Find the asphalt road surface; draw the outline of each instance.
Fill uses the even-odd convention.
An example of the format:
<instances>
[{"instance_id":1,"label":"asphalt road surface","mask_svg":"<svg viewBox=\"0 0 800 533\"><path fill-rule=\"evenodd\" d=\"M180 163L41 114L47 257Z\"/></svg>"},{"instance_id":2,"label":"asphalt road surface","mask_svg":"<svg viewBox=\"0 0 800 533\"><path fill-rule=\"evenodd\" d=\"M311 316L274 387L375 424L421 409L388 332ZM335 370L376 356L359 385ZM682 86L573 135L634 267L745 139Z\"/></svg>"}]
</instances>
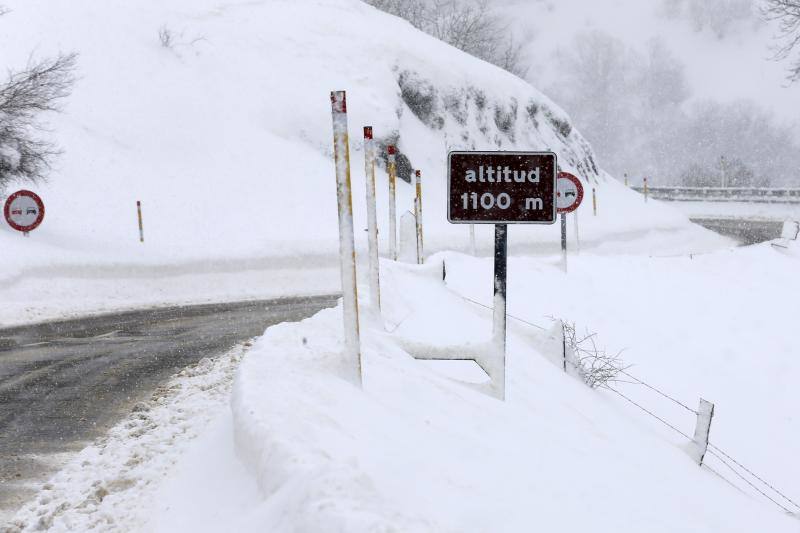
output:
<instances>
[{"instance_id":1,"label":"asphalt road surface","mask_svg":"<svg viewBox=\"0 0 800 533\"><path fill-rule=\"evenodd\" d=\"M205 357L222 354L237 344L262 334L266 327L285 321L298 321L336 303L336 294L275 300L188 306L142 310L53 322L0 330L0 530L5 520L34 493L35 489L59 466L64 454L77 451L105 432L128 413L135 403L147 398L162 382L181 369Z\"/></svg>"},{"instance_id":2,"label":"asphalt road surface","mask_svg":"<svg viewBox=\"0 0 800 533\"><path fill-rule=\"evenodd\" d=\"M719 234L733 238L743 245L748 245L760 243L779 238L781 234L783 223L782 221L755 219L719 218L701 217L696 218L692 217L691 221Z\"/></svg>"}]
</instances>

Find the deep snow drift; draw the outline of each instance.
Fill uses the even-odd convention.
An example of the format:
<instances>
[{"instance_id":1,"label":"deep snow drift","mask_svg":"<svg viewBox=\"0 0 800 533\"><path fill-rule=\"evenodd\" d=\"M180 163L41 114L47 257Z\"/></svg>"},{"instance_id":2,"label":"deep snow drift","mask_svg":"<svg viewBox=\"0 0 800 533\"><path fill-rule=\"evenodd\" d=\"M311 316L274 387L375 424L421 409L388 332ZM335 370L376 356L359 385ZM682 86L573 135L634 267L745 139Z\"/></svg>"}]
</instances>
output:
<instances>
[{"instance_id":1,"label":"deep snow drift","mask_svg":"<svg viewBox=\"0 0 800 533\"><path fill-rule=\"evenodd\" d=\"M0 48L5 66L24 66L32 51L38 58L73 51L78 52L78 80L62 114L49 117L53 138L63 149L49 184L35 187L48 206L44 224L26 240L0 223L0 246L4 251L0 274L0 292L33 279L22 295L9 293L1 323L52 316L70 310L94 311L124 306L126 297L137 303L186 302L188 291L172 291L170 282L134 297L126 288L133 280L211 273L334 266L337 243L329 90L348 90L356 228L365 227L361 126L370 124L381 142L396 142L411 164L423 171L426 239L429 249L468 248L468 228L448 225L444 216L445 155L448 149L552 149L558 153L560 166L583 177L587 190L597 188L601 216L590 219L588 202L581 211L586 242L659 229L688 229L685 217L656 203L647 204L603 173L586 142L557 104L518 78L421 33L405 22L355 0L265 0L245 3L210 0L74 2L62 3L45 0L8 0L11 12L0 18ZM558 240L557 227L529 227L513 233L512 240L554 246ZM264 293L301 292L313 275L287 280L279 274ZM123 281L96 286L81 282L85 301L74 297L57 279L100 278ZM386 176L380 169L378 193L381 235L386 239ZM400 182L398 213L411 207L411 187ZM135 201L143 204L145 244L138 243ZM172 32L172 43L165 47L159 40L160 28ZM491 235L479 227L478 240L488 245ZM105 294L119 294L115 304L102 304ZM365 233L357 231L358 246L365 247ZM195 286L205 288L216 283L199 279Z\"/></svg>"}]
</instances>

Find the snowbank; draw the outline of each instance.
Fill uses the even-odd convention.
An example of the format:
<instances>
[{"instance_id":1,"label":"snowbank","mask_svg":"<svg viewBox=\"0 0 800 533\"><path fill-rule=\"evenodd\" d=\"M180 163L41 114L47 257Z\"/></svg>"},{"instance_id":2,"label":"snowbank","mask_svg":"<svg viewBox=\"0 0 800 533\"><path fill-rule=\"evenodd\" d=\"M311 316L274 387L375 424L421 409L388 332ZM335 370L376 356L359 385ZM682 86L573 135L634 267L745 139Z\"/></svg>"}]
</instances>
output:
<instances>
[{"instance_id":1,"label":"snowbank","mask_svg":"<svg viewBox=\"0 0 800 533\"><path fill-rule=\"evenodd\" d=\"M529 531L533 528L566 531L650 532L697 531L795 531L797 523L764 504L748 498L704 468L700 470L685 451L686 443L675 441L607 393L593 391L551 364L536 347L546 346L546 332L512 323L509 342L507 402L503 403L481 391L481 386L459 381L444 363L434 367L414 360L399 346L409 342L435 349L487 339L491 326L489 312L462 299L439 280L442 256L423 267L383 264L385 329L371 318L362 323L364 387L361 391L341 377L341 309L327 310L301 323L272 326L243 361L237 373L232 403L237 450L246 467L255 475L263 498L257 510L262 530L293 531ZM510 270L511 290L519 293L524 278L562 290L564 278L555 266L525 264L527 277L513 261ZM457 291L482 276L486 291L469 295L481 299L492 285L480 260L448 255ZM578 260L576 291L586 290L585 269ZM542 296L536 302L553 313L552 297ZM581 306L571 290L561 305ZM604 263L600 258L589 258L586 264Z\"/></svg>"},{"instance_id":2,"label":"snowbank","mask_svg":"<svg viewBox=\"0 0 800 533\"><path fill-rule=\"evenodd\" d=\"M145 527L162 496L155 491L161 488L167 475L174 472L176 463L182 462L192 449L193 440L201 435L200 441L208 446L208 437L221 413L225 413L234 371L247 346L238 346L229 352L213 359L204 359L180 372L157 389L149 400L136 405L130 414L101 438L73 456L63 468L42 486L37 496L20 509L9 523L0 523L0 528L5 532L49 531L54 532L79 531L129 532ZM237 479L240 498L244 498L247 482L234 477L236 462L232 460L232 467L227 469L227 478Z\"/></svg>"}]
</instances>

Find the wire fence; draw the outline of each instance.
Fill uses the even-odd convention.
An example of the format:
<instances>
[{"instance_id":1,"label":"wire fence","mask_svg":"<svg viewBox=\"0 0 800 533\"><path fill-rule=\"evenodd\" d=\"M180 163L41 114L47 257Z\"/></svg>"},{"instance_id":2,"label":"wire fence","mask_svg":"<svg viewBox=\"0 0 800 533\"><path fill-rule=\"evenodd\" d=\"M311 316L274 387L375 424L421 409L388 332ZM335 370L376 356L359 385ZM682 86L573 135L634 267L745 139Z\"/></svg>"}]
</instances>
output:
<instances>
[{"instance_id":1,"label":"wire fence","mask_svg":"<svg viewBox=\"0 0 800 533\"><path fill-rule=\"evenodd\" d=\"M706 453L713 456L750 487L789 515L800 517L800 504L775 487L775 485L745 466L739 461L709 441ZM693 414L699 415L698 411L658 388L646 382L624 369L619 369L619 373L634 381L613 380L613 381L639 385L667 399ZM694 439L667 420L606 383L600 387L616 394L648 415L690 441ZM548 329L527 320L508 314L508 317L521 323L544 331ZM740 487L726 478L715 469L704 463L704 467L734 487L741 491ZM490 306L456 293L464 300L489 310L494 308ZM778 499L782 499L787 504L782 504ZM770 496L770 491L778 497ZM798 510L792 512L790 506ZM757 481L763 487L758 487Z\"/></svg>"}]
</instances>

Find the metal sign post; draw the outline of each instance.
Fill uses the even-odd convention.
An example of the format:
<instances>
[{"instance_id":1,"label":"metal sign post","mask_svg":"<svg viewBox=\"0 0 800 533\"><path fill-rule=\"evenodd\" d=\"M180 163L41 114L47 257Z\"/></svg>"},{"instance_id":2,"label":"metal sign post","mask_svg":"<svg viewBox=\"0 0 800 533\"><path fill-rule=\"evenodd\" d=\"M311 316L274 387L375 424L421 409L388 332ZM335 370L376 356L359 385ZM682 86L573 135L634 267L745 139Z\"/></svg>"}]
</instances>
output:
<instances>
[{"instance_id":1,"label":"metal sign post","mask_svg":"<svg viewBox=\"0 0 800 533\"><path fill-rule=\"evenodd\" d=\"M566 272L567 270L567 228L566 213L562 212L560 213L561 239L562 265L563 270Z\"/></svg>"},{"instance_id":2,"label":"metal sign post","mask_svg":"<svg viewBox=\"0 0 800 533\"><path fill-rule=\"evenodd\" d=\"M331 95L332 115L334 138L334 150L340 245L340 259L343 301L343 310L345 350L348 367L354 371L353 380L360 386L362 377L357 291L352 205L346 95L344 91L332 91Z\"/></svg>"},{"instance_id":3,"label":"metal sign post","mask_svg":"<svg viewBox=\"0 0 800 533\"><path fill-rule=\"evenodd\" d=\"M377 219L375 173L375 153L372 126L364 126L365 171L367 215L370 295L371 308L380 313L380 279L378 232Z\"/></svg>"},{"instance_id":4,"label":"metal sign post","mask_svg":"<svg viewBox=\"0 0 800 533\"><path fill-rule=\"evenodd\" d=\"M501 398L505 399L505 389L507 270L507 224L553 224L556 219L556 178L557 166L556 155L551 152L450 152L448 159L448 219L450 223L465 224L495 224L494 281L494 300L491 356L484 367L490 374L494 388Z\"/></svg>"},{"instance_id":5,"label":"metal sign post","mask_svg":"<svg viewBox=\"0 0 800 533\"><path fill-rule=\"evenodd\" d=\"M567 213L575 211L581 203L584 195L583 187L579 179L573 175L565 172L560 172L558 175L556 200L557 210L561 215L561 238L562 266L565 272L567 271L567 222L566 217Z\"/></svg>"},{"instance_id":6,"label":"metal sign post","mask_svg":"<svg viewBox=\"0 0 800 533\"><path fill-rule=\"evenodd\" d=\"M389 188L389 257L393 260L397 261L397 228L396 205L396 148L392 145L387 146L388 164Z\"/></svg>"},{"instance_id":7,"label":"metal sign post","mask_svg":"<svg viewBox=\"0 0 800 533\"><path fill-rule=\"evenodd\" d=\"M505 371L507 316L507 224L495 224L494 279L493 306L493 327L492 342L496 364L502 370L497 370L498 375L496 378L504 396L505 392Z\"/></svg>"}]
</instances>

